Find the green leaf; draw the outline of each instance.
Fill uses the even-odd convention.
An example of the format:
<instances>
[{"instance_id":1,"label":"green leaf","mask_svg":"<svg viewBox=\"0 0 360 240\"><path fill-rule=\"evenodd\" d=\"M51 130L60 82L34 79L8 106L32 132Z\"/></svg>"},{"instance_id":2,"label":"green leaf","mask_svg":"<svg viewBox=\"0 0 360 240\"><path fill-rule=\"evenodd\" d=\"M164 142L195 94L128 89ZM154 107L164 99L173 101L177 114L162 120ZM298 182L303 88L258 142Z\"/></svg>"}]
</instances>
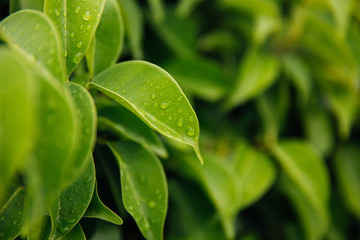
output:
<instances>
[{"instance_id":1,"label":"green leaf","mask_svg":"<svg viewBox=\"0 0 360 240\"><path fill-rule=\"evenodd\" d=\"M150 3L150 8L152 13L153 19L157 22L162 22L164 19L164 15L165 15L164 11L163 0L148 0L149 5Z\"/></svg>"},{"instance_id":2,"label":"green leaf","mask_svg":"<svg viewBox=\"0 0 360 240\"><path fill-rule=\"evenodd\" d=\"M271 161L268 156L252 147L244 141L239 142L236 148L236 157L234 160L234 166L242 183L242 191L241 208L243 209L249 206L258 200L270 187L273 183L275 179L276 175L275 166Z\"/></svg>"},{"instance_id":3,"label":"green leaf","mask_svg":"<svg viewBox=\"0 0 360 240\"><path fill-rule=\"evenodd\" d=\"M104 10L99 24L96 30L95 36L93 40L94 41L94 45L90 47L86 57L88 61L89 68L92 75L96 75L108 67L114 64L118 59L122 50L124 33L124 29L121 11L117 0L107 0L105 4Z\"/></svg>"},{"instance_id":4,"label":"green leaf","mask_svg":"<svg viewBox=\"0 0 360 240\"><path fill-rule=\"evenodd\" d=\"M194 148L201 162L202 161L198 146L199 130L199 125L195 114L190 104L174 79L166 72L162 69L150 63L141 61L129 61L121 63L109 68L96 76L90 85L120 103L134 113L153 129L164 135L173 139L191 146Z\"/></svg>"},{"instance_id":5,"label":"green leaf","mask_svg":"<svg viewBox=\"0 0 360 240\"><path fill-rule=\"evenodd\" d=\"M103 220L117 225L121 225L124 221L116 214L103 204L98 195L98 191L96 186L94 191L93 194L90 204L87 209L84 215L84 217L94 218L98 218Z\"/></svg>"},{"instance_id":6,"label":"green leaf","mask_svg":"<svg viewBox=\"0 0 360 240\"><path fill-rule=\"evenodd\" d=\"M55 203L50 206L50 213L52 222L52 226L51 237L55 239L60 238L64 236L71 231L71 230L79 221L84 214L91 201L92 195L94 191L95 183L95 168L94 163L92 157L90 157L90 161L88 161L88 164L81 174L79 175L77 179L64 189L64 190L60 195Z\"/></svg>"},{"instance_id":7,"label":"green leaf","mask_svg":"<svg viewBox=\"0 0 360 240\"><path fill-rule=\"evenodd\" d=\"M109 130L113 133L139 143L150 150L162 157L167 157L167 153L165 147L151 128L150 128L136 116L123 107L121 106L110 106L99 109L99 117L98 121L99 129L104 130Z\"/></svg>"},{"instance_id":8,"label":"green leaf","mask_svg":"<svg viewBox=\"0 0 360 240\"><path fill-rule=\"evenodd\" d=\"M2 201L3 195L8 181L16 171L24 166L27 157L31 150L36 133L36 118L35 118L37 102L35 98L37 89L37 84L35 76L31 74L23 63L6 48L2 47L0 49L0 127L0 189L0 204Z\"/></svg>"},{"instance_id":9,"label":"green leaf","mask_svg":"<svg viewBox=\"0 0 360 240\"><path fill-rule=\"evenodd\" d=\"M327 206L329 198L330 183L328 174L324 163L310 146L304 142L292 140L280 142L280 143L272 149L274 154L284 171L289 181L283 181L286 183L290 184L287 190L291 199L297 208L305 229L307 235L307 239L319 239L323 237L327 231L329 220L329 215L327 210Z\"/></svg>"},{"instance_id":10,"label":"green leaf","mask_svg":"<svg viewBox=\"0 0 360 240\"><path fill-rule=\"evenodd\" d=\"M165 63L164 67L177 81L182 88L187 91L192 93L197 96L209 101L216 101L223 97L227 91L229 87L223 72L221 68L216 64L210 61L204 59L192 58L187 60L183 59L174 59L169 61Z\"/></svg>"},{"instance_id":11,"label":"green leaf","mask_svg":"<svg viewBox=\"0 0 360 240\"><path fill-rule=\"evenodd\" d=\"M143 59L142 45L143 33L143 28L144 22L140 7L135 0L118 0L119 4L120 4L120 8L123 14L125 27L126 36L129 42L132 53L134 59Z\"/></svg>"},{"instance_id":12,"label":"green leaf","mask_svg":"<svg viewBox=\"0 0 360 240\"><path fill-rule=\"evenodd\" d=\"M22 229L23 211L24 205L25 191L22 187L18 187L11 195L11 196L7 201L0 209L0 239L14 239L21 233Z\"/></svg>"},{"instance_id":13,"label":"green leaf","mask_svg":"<svg viewBox=\"0 0 360 240\"><path fill-rule=\"evenodd\" d=\"M204 1L205 0L180 0L177 6L176 11L177 14L182 17L188 17L197 6L200 3Z\"/></svg>"},{"instance_id":14,"label":"green leaf","mask_svg":"<svg viewBox=\"0 0 360 240\"><path fill-rule=\"evenodd\" d=\"M112 224L110 224L106 222L99 221L97 223L95 232L90 239L91 240L104 240L102 239L120 240L122 239L120 235L120 233L118 227Z\"/></svg>"},{"instance_id":15,"label":"green leaf","mask_svg":"<svg viewBox=\"0 0 360 240\"><path fill-rule=\"evenodd\" d=\"M41 81L41 90L39 94L40 103L39 128L39 135L37 143L34 150L34 158L31 159L28 166L29 180L33 183L34 190L39 191L46 199L49 205L55 197L69 181L68 177L69 175L68 171L71 170L74 164L76 151L79 145L79 124L75 109L72 103L70 94L65 87L61 87L55 88L46 81Z\"/></svg>"},{"instance_id":16,"label":"green leaf","mask_svg":"<svg viewBox=\"0 0 360 240\"><path fill-rule=\"evenodd\" d=\"M285 73L287 74L299 93L300 99L302 103L306 105L309 101L310 96L312 89L312 84L311 73L309 68L303 60L297 56L293 55L288 55L283 58L283 65Z\"/></svg>"},{"instance_id":17,"label":"green leaf","mask_svg":"<svg viewBox=\"0 0 360 240\"><path fill-rule=\"evenodd\" d=\"M80 225L81 224L76 224L76 226L62 239L67 240L86 240L86 237Z\"/></svg>"},{"instance_id":18,"label":"green leaf","mask_svg":"<svg viewBox=\"0 0 360 240\"><path fill-rule=\"evenodd\" d=\"M58 32L51 20L43 13L33 10L21 10L9 16L0 23L0 33L2 37L9 45L15 51L21 55L33 65L35 69L41 73L47 80L54 79L60 81L65 79L64 72L64 66L61 60L61 40Z\"/></svg>"},{"instance_id":19,"label":"green leaf","mask_svg":"<svg viewBox=\"0 0 360 240\"><path fill-rule=\"evenodd\" d=\"M360 163L359 161L360 151L357 144L346 144L348 145L341 146L335 155L334 160L334 164L337 182L339 186L341 192L341 196L346 205L346 206L360 221L360 201L359 203L360 195Z\"/></svg>"},{"instance_id":20,"label":"green leaf","mask_svg":"<svg viewBox=\"0 0 360 240\"><path fill-rule=\"evenodd\" d=\"M140 145L133 142L127 142L114 143L108 143L117 160L120 167L123 202L126 209L133 217L144 237L148 239L163 239L163 228L167 209L168 197L168 193L165 175L164 171L160 162L157 158Z\"/></svg>"},{"instance_id":21,"label":"green leaf","mask_svg":"<svg viewBox=\"0 0 360 240\"><path fill-rule=\"evenodd\" d=\"M241 13L246 13L252 15L262 15L275 16L279 15L280 11L279 7L277 6L276 1L260 0L244 0L240 1L236 0L221 0L220 3L225 7L229 9L237 10Z\"/></svg>"},{"instance_id":22,"label":"green leaf","mask_svg":"<svg viewBox=\"0 0 360 240\"><path fill-rule=\"evenodd\" d=\"M350 0L327 0L326 2L328 3L334 17L336 21L337 27L339 31L342 35L344 35L347 29L348 25L351 15L351 7L352 1Z\"/></svg>"},{"instance_id":23,"label":"green leaf","mask_svg":"<svg viewBox=\"0 0 360 240\"><path fill-rule=\"evenodd\" d=\"M89 159L90 159L89 154L90 155L94 147L96 138L97 117L95 104L92 97L88 91L83 87L75 83L68 83L69 88L73 102L76 108L77 115L80 121L79 123L80 127L80 132L77 137L79 140L79 146L76 154L75 161L72 168L68 170L70 178L74 176L86 166Z\"/></svg>"},{"instance_id":24,"label":"green leaf","mask_svg":"<svg viewBox=\"0 0 360 240\"><path fill-rule=\"evenodd\" d=\"M61 41L63 47L62 62L65 66L66 77L69 77L72 72L79 63L85 54L94 35L102 14L105 2L104 0L89 0L85 1L79 0L64 0L60 1L56 0L45 0L44 11L53 21L60 34Z\"/></svg>"},{"instance_id":25,"label":"green leaf","mask_svg":"<svg viewBox=\"0 0 360 240\"><path fill-rule=\"evenodd\" d=\"M258 96L271 85L274 83L280 70L280 66L279 61L276 57L270 54L260 50L255 49L251 49L245 56L243 61L241 63L235 85L232 90L225 104L226 109L230 109Z\"/></svg>"}]
</instances>

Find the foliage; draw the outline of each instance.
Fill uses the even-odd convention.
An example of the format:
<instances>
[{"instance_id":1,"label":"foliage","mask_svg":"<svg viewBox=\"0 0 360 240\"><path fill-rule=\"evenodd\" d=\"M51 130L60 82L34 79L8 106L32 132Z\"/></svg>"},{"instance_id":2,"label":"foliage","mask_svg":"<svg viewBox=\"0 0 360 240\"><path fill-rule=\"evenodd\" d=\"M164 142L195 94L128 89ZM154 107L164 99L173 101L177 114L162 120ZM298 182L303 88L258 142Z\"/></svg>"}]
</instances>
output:
<instances>
[{"instance_id":1,"label":"foliage","mask_svg":"<svg viewBox=\"0 0 360 240\"><path fill-rule=\"evenodd\" d=\"M0 26L1 45L0 52L0 239L28 238L35 239L117 239L355 239L360 238L360 171L358 143L359 117L360 37L360 3L356 0L218 0L212 1L190 0L167 1L103 0L11 0L1 8L9 7L10 14L4 13Z\"/></svg>"}]
</instances>

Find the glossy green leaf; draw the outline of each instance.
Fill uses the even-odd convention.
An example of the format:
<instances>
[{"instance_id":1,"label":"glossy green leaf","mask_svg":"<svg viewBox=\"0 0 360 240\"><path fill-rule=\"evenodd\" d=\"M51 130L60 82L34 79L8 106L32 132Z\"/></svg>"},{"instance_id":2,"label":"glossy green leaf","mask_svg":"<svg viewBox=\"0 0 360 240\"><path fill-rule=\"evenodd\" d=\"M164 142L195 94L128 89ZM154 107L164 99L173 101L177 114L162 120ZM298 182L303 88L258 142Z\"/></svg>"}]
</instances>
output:
<instances>
[{"instance_id":1,"label":"glossy green leaf","mask_svg":"<svg viewBox=\"0 0 360 240\"><path fill-rule=\"evenodd\" d=\"M241 63L235 85L232 90L225 104L225 108L229 109L242 104L247 101L256 97L259 95L271 85L274 83L279 73L280 67L279 60L274 56L268 53L264 52L260 50L252 49L246 55Z\"/></svg>"},{"instance_id":2,"label":"glossy green leaf","mask_svg":"<svg viewBox=\"0 0 360 240\"><path fill-rule=\"evenodd\" d=\"M155 130L164 135L178 141L193 146L201 162L201 157L198 146L199 130L199 125L195 114L190 104L174 79L166 72L162 69L150 63L141 61L130 61L121 63L109 68L98 75L94 79L89 85L92 86L118 102L140 117L143 121Z\"/></svg>"},{"instance_id":3,"label":"glossy green leaf","mask_svg":"<svg viewBox=\"0 0 360 240\"><path fill-rule=\"evenodd\" d=\"M42 220L34 224L33 222L30 229L27 233L27 240L48 240L51 232L51 222L50 217L47 216L43 218L45 219L40 219Z\"/></svg>"},{"instance_id":4,"label":"glossy green leaf","mask_svg":"<svg viewBox=\"0 0 360 240\"><path fill-rule=\"evenodd\" d=\"M158 240L163 239L163 230L165 218L167 210L168 194L167 185L164 171L160 162L157 158L140 145L136 143L123 141L125 142L111 143L109 145L119 163L121 179L123 202L126 209L132 216L135 220L141 232L146 239L154 239Z\"/></svg>"},{"instance_id":5,"label":"glossy green leaf","mask_svg":"<svg viewBox=\"0 0 360 240\"><path fill-rule=\"evenodd\" d=\"M360 204L359 200L360 194L360 157L360 151L357 144L346 144L348 145L341 146L339 150L337 151L334 159L334 163L337 182L339 186L341 192L341 196L347 207L360 221Z\"/></svg>"},{"instance_id":6,"label":"glossy green leaf","mask_svg":"<svg viewBox=\"0 0 360 240\"><path fill-rule=\"evenodd\" d=\"M41 81L41 90L39 96L40 100L39 133L38 140L34 150L34 158L30 160L28 172L36 190L42 192L49 204L67 183L71 179L68 179L69 174L68 169L72 167L74 163L76 151L79 145L79 124L75 108L70 100L71 96L64 87L55 88L46 81Z\"/></svg>"},{"instance_id":7,"label":"glossy green leaf","mask_svg":"<svg viewBox=\"0 0 360 240\"><path fill-rule=\"evenodd\" d=\"M33 10L23 10L15 13L0 22L0 33L2 37L9 45L14 50L19 53L35 67L35 70L39 71L46 79L56 79L60 81L64 79L64 66L61 60L61 42L59 34L52 21L43 13Z\"/></svg>"},{"instance_id":8,"label":"glossy green leaf","mask_svg":"<svg viewBox=\"0 0 360 240\"><path fill-rule=\"evenodd\" d=\"M242 141L237 145L236 152L236 157L234 160L234 166L242 183L242 193L241 208L243 209L254 203L256 201L268 190L273 183L275 179L276 175L275 166L271 161L268 156L252 147L244 141Z\"/></svg>"},{"instance_id":9,"label":"glossy green leaf","mask_svg":"<svg viewBox=\"0 0 360 240\"><path fill-rule=\"evenodd\" d=\"M97 223L95 232L90 239L91 240L104 240L102 239L120 240L122 239L119 231L118 226L105 222L99 221Z\"/></svg>"},{"instance_id":10,"label":"glossy green leaf","mask_svg":"<svg viewBox=\"0 0 360 240\"><path fill-rule=\"evenodd\" d=\"M103 220L117 225L121 225L123 222L121 218L107 207L103 204L98 195L98 191L96 186L94 191L93 194L90 204L87 209L84 215L84 217L94 218L98 218Z\"/></svg>"},{"instance_id":11,"label":"glossy green leaf","mask_svg":"<svg viewBox=\"0 0 360 240\"><path fill-rule=\"evenodd\" d=\"M284 171L290 180L292 184L288 189L290 197L294 202L298 209L301 220L302 219L308 239L318 239L323 237L327 230L329 222L329 218L327 208L330 186L329 177L324 163L315 152L307 143L299 141L288 141L290 140L281 142L273 148L273 152ZM313 224L315 220L316 225Z\"/></svg>"},{"instance_id":12,"label":"glossy green leaf","mask_svg":"<svg viewBox=\"0 0 360 240\"><path fill-rule=\"evenodd\" d=\"M95 169L94 162L91 156L88 164L81 174L77 178L77 179L64 189L64 190L60 195L55 203L50 206L50 212L52 221L52 225L51 238L55 239L60 238L64 236L71 231L71 230L79 221L84 214L91 201L94 190L95 184Z\"/></svg>"},{"instance_id":13,"label":"glossy green leaf","mask_svg":"<svg viewBox=\"0 0 360 240\"><path fill-rule=\"evenodd\" d=\"M99 116L100 116L98 121L99 129L104 130L108 130L113 133L139 143L150 150L162 157L167 157L167 153L165 147L151 128L150 128L135 115L126 109L121 106L108 106L110 107L101 108L99 111Z\"/></svg>"},{"instance_id":14,"label":"glossy green leaf","mask_svg":"<svg viewBox=\"0 0 360 240\"><path fill-rule=\"evenodd\" d=\"M76 226L62 239L67 240L86 240L86 237L80 225L81 224L76 224Z\"/></svg>"},{"instance_id":15,"label":"glossy green leaf","mask_svg":"<svg viewBox=\"0 0 360 240\"><path fill-rule=\"evenodd\" d=\"M144 22L140 7L135 0L118 0L124 19L125 28L126 36L129 42L132 53L133 59L142 59L143 57L142 45L143 33L143 28Z\"/></svg>"},{"instance_id":16,"label":"glossy green leaf","mask_svg":"<svg viewBox=\"0 0 360 240\"><path fill-rule=\"evenodd\" d=\"M124 29L122 16L119 5L117 0L107 0L105 4L104 10L99 24L96 30L95 36L93 40L95 45L90 46L88 53L86 55L87 60L92 59L88 63L90 71L95 75L99 73L115 63L118 59L122 49L123 43L124 33Z\"/></svg>"},{"instance_id":17,"label":"glossy green leaf","mask_svg":"<svg viewBox=\"0 0 360 240\"><path fill-rule=\"evenodd\" d=\"M24 205L25 191L21 186L12 193L10 197L4 205L0 207L0 239L14 239L20 234L22 230L23 211Z\"/></svg>"},{"instance_id":18,"label":"glossy green leaf","mask_svg":"<svg viewBox=\"0 0 360 240\"><path fill-rule=\"evenodd\" d=\"M182 59L174 59L169 61L164 65L164 69L165 69L174 77L181 87L184 90L192 93L197 96L209 101L216 101L223 97L227 91L229 87L223 72L221 68L216 64L210 61L203 59L193 58L188 60Z\"/></svg>"},{"instance_id":19,"label":"glossy green leaf","mask_svg":"<svg viewBox=\"0 0 360 240\"><path fill-rule=\"evenodd\" d=\"M60 34L61 41L63 46L62 53L62 62L65 66L66 77L68 77L79 63L85 54L94 35L102 14L105 2L104 0L89 0L85 1L81 0L64 0L60 1L56 0L45 0L44 11L53 21Z\"/></svg>"},{"instance_id":20,"label":"glossy green leaf","mask_svg":"<svg viewBox=\"0 0 360 240\"><path fill-rule=\"evenodd\" d=\"M16 171L24 166L27 156L30 152L34 141L36 127L35 123L36 105L37 103L35 97L37 86L36 77L29 72L24 64L6 48L0 48L0 136L0 204L2 201L3 195L8 181Z\"/></svg>"},{"instance_id":21,"label":"glossy green leaf","mask_svg":"<svg viewBox=\"0 0 360 240\"><path fill-rule=\"evenodd\" d=\"M68 85L72 98L74 104L76 108L77 115L79 119L80 131L79 135L77 137L79 140L79 145L75 159L72 169L69 169L69 176L72 177L82 170L83 167L87 165L88 160L90 159L89 156L94 148L96 137L97 118L96 109L93 99L89 92L83 87L75 83L68 83Z\"/></svg>"}]
</instances>

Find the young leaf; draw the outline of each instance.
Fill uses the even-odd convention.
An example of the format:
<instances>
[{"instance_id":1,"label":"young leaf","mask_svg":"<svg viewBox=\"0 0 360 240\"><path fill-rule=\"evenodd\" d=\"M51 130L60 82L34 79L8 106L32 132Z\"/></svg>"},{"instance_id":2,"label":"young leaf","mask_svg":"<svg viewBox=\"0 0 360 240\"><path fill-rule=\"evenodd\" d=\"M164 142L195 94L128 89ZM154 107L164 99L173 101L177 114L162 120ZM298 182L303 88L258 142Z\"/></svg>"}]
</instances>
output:
<instances>
[{"instance_id":1,"label":"young leaf","mask_svg":"<svg viewBox=\"0 0 360 240\"><path fill-rule=\"evenodd\" d=\"M86 237L79 223L78 223L63 239L64 240L86 240Z\"/></svg>"},{"instance_id":2,"label":"young leaf","mask_svg":"<svg viewBox=\"0 0 360 240\"><path fill-rule=\"evenodd\" d=\"M162 22L164 19L164 14L163 0L148 0L149 5L150 3L150 8L152 12L153 18L156 22Z\"/></svg>"},{"instance_id":3,"label":"young leaf","mask_svg":"<svg viewBox=\"0 0 360 240\"><path fill-rule=\"evenodd\" d=\"M139 59L143 58L143 54L141 45L143 36L143 26L144 22L140 7L139 6L136 1L132 0L118 0L124 18L125 28L126 35L129 41L130 46L132 53L134 59Z\"/></svg>"},{"instance_id":4,"label":"young leaf","mask_svg":"<svg viewBox=\"0 0 360 240\"><path fill-rule=\"evenodd\" d=\"M103 220L117 225L121 225L123 222L121 218L107 207L103 204L98 195L98 191L96 186L95 185L95 190L92 197L90 204L87 209L84 215L84 217L94 218L98 218Z\"/></svg>"},{"instance_id":5,"label":"young leaf","mask_svg":"<svg viewBox=\"0 0 360 240\"><path fill-rule=\"evenodd\" d=\"M129 139L139 143L150 150L162 157L167 157L167 153L165 148L162 143L152 129L150 128L136 116L125 108L121 106L109 106L104 108L99 109L99 117L98 121L99 129L104 130L109 130L113 133Z\"/></svg>"},{"instance_id":6,"label":"young leaf","mask_svg":"<svg viewBox=\"0 0 360 240\"><path fill-rule=\"evenodd\" d=\"M57 81L61 81L65 79L63 62L61 60L61 40L58 32L51 20L43 13L33 10L23 10L15 13L0 22L0 32L1 36L9 45L14 50L19 53L35 67L35 70L39 71L47 80L52 79L56 79Z\"/></svg>"},{"instance_id":7,"label":"young leaf","mask_svg":"<svg viewBox=\"0 0 360 240\"><path fill-rule=\"evenodd\" d=\"M123 44L124 30L122 15L117 0L106 0L104 10L99 24L96 30L95 36L93 40L94 42L93 46L90 46L89 50L86 55L87 61L88 59L89 71L95 75L99 73L116 62L118 59L122 49Z\"/></svg>"},{"instance_id":8,"label":"young leaf","mask_svg":"<svg viewBox=\"0 0 360 240\"><path fill-rule=\"evenodd\" d=\"M75 176L83 167L87 165L88 160L90 159L89 155L92 151L94 147L96 138L96 129L97 121L96 108L92 97L88 91L83 87L75 83L70 82L68 85L72 98L74 104L76 108L78 118L80 119L79 123L80 127L80 132L78 136L79 141L79 145L75 159L76 159L74 163L72 168L68 170L71 177Z\"/></svg>"},{"instance_id":9,"label":"young leaf","mask_svg":"<svg viewBox=\"0 0 360 240\"><path fill-rule=\"evenodd\" d=\"M120 167L123 202L126 209L134 218L141 232L146 239L158 240L163 239L163 228L167 209L168 195L166 180L164 171L160 162L157 158L140 145L136 143L124 141L125 142L109 143L109 145L115 156Z\"/></svg>"},{"instance_id":10,"label":"young leaf","mask_svg":"<svg viewBox=\"0 0 360 240\"><path fill-rule=\"evenodd\" d=\"M164 135L178 141L193 146L201 162L201 157L198 146L199 130L199 124L195 114L190 104L174 79L166 72L162 69L150 63L141 61L129 61L121 63L109 68L96 76L90 84L92 86L118 102L140 117L143 121L155 130Z\"/></svg>"},{"instance_id":11,"label":"young leaf","mask_svg":"<svg viewBox=\"0 0 360 240\"><path fill-rule=\"evenodd\" d=\"M64 87L55 88L46 81L41 81L40 101L39 131L39 135L37 143L34 150L34 157L29 161L29 171L31 180L35 185L35 189L43 193L49 205L55 197L69 181L68 176L69 176L68 169L71 169L75 160L75 155L79 142L79 127L75 109L71 101L69 94Z\"/></svg>"},{"instance_id":12,"label":"young leaf","mask_svg":"<svg viewBox=\"0 0 360 240\"><path fill-rule=\"evenodd\" d=\"M22 223L24 203L25 191L22 187L18 187L12 194L8 200L0 209L0 239L14 239L21 233L22 229Z\"/></svg>"},{"instance_id":13,"label":"young leaf","mask_svg":"<svg viewBox=\"0 0 360 240\"><path fill-rule=\"evenodd\" d=\"M35 118L37 102L35 96L36 96L37 84L35 76L30 73L22 62L7 49L3 47L0 50L0 127L0 201L1 204L3 196L8 181L16 171L24 166L27 157L31 150L36 133L36 120Z\"/></svg>"},{"instance_id":14,"label":"young leaf","mask_svg":"<svg viewBox=\"0 0 360 240\"><path fill-rule=\"evenodd\" d=\"M290 199L295 200L294 204L300 208L300 215L303 220L309 239L318 239L323 237L327 230L329 222L329 218L327 208L329 197L329 178L324 163L309 145L300 141L283 141L273 148L273 152L288 177L292 183L291 187L286 188L290 190ZM312 221L313 218L306 216L309 214L314 215L317 220L317 227L315 228L307 221ZM303 203L299 203L300 199L305 199ZM307 211L310 207L311 212Z\"/></svg>"},{"instance_id":15,"label":"young leaf","mask_svg":"<svg viewBox=\"0 0 360 240\"><path fill-rule=\"evenodd\" d=\"M360 204L359 200L360 194L360 163L359 161L360 151L357 144L349 144L340 147L335 156L334 161L335 170L337 181L339 185L341 192L341 196L345 203L347 208L360 220Z\"/></svg>"},{"instance_id":16,"label":"young leaf","mask_svg":"<svg viewBox=\"0 0 360 240\"><path fill-rule=\"evenodd\" d=\"M53 21L60 34L61 41L63 46L62 53L62 62L65 66L66 77L69 77L72 72L81 60L85 54L95 33L95 31L99 23L105 2L104 0L89 0L85 1L81 0L64 0L60 1L56 0L45 0L44 11Z\"/></svg>"},{"instance_id":17,"label":"young leaf","mask_svg":"<svg viewBox=\"0 0 360 240\"><path fill-rule=\"evenodd\" d=\"M50 206L50 212L52 223L52 229L50 237L54 239L60 238L64 236L71 231L71 230L79 221L84 214L91 201L92 195L94 191L95 183L95 168L94 163L92 157L89 158L88 164L83 171L73 183L65 188L65 189L60 195L56 202Z\"/></svg>"},{"instance_id":18,"label":"young leaf","mask_svg":"<svg viewBox=\"0 0 360 240\"><path fill-rule=\"evenodd\" d=\"M251 99L256 97L269 87L276 79L280 69L280 65L278 59L274 56L268 53L255 49L251 49L244 58L240 66L238 76L236 80L236 83L229 96L225 104L226 109L230 109L243 103Z\"/></svg>"}]
</instances>

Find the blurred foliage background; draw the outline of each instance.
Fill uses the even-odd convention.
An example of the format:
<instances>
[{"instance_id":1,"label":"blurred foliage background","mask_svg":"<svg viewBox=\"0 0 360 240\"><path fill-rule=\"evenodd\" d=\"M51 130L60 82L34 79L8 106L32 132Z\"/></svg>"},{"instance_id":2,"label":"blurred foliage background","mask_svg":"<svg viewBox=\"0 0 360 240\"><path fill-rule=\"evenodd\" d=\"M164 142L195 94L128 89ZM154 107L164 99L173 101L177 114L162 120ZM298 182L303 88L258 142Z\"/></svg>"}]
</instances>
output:
<instances>
[{"instance_id":1,"label":"blurred foliage background","mask_svg":"<svg viewBox=\"0 0 360 240\"><path fill-rule=\"evenodd\" d=\"M166 69L177 81L191 102L200 121L201 135L200 143L205 163L201 166L192 151L164 138L170 156L163 160L169 185L169 206L165 229L165 239L209 240L214 239L360 239L360 159L359 136L360 125L359 112L360 16L360 1L355 0L127 0L119 0L124 22L126 37L124 52L120 60L143 59L154 63ZM117 167L108 167L115 163L108 150L99 146L95 152L100 195L107 205L119 211L124 218L124 225L120 228L123 239L142 239L135 223L122 207L119 187ZM112 239L119 239L118 228L101 222L101 229ZM85 233L91 235L93 224L100 224L91 219L82 219ZM1 1L2 18L8 15L9 1Z\"/></svg>"}]
</instances>

